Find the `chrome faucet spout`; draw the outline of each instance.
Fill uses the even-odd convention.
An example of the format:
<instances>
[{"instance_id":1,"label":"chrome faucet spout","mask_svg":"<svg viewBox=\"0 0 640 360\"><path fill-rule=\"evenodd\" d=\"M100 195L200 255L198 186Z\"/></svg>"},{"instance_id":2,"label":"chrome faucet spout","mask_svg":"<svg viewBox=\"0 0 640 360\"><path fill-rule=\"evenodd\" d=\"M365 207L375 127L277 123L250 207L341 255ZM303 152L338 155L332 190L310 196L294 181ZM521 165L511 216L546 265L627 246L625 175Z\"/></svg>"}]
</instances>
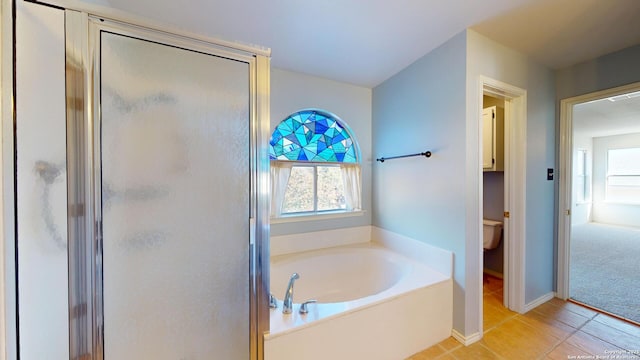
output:
<instances>
[{"instance_id":1,"label":"chrome faucet spout","mask_svg":"<svg viewBox=\"0 0 640 360\"><path fill-rule=\"evenodd\" d=\"M300 277L298 273L293 273L289 281L284 298L282 312L285 314L289 314L292 312L293 300L293 294L294 282Z\"/></svg>"}]
</instances>

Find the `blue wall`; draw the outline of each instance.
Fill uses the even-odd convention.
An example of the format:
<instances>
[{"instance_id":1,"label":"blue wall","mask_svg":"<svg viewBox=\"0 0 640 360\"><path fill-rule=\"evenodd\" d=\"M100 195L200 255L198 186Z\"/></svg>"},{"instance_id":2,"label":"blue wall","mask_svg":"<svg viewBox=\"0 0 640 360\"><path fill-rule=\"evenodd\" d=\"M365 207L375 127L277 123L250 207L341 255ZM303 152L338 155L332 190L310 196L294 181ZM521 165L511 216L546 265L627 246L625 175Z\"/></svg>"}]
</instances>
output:
<instances>
[{"instance_id":1,"label":"blue wall","mask_svg":"<svg viewBox=\"0 0 640 360\"><path fill-rule=\"evenodd\" d=\"M537 63L527 56L487 38L469 29L468 54L468 75L469 87L472 91L477 88L475 83L480 74L526 90L527 94L526 157L526 188L525 291L525 304L532 302L554 291L555 217L554 213L555 193L555 181L546 181L546 168L555 168L556 139L555 110L555 83L553 71ZM472 100L477 94L471 93Z\"/></svg>"},{"instance_id":2,"label":"blue wall","mask_svg":"<svg viewBox=\"0 0 640 360\"><path fill-rule=\"evenodd\" d=\"M471 30L459 34L373 90L373 154L377 157L419 152L430 148L434 154L431 159L416 158L396 160L373 166L373 224L378 226L454 252L454 329L467 337L479 332L478 316L481 288L478 282L478 254L468 253L469 244L482 241L476 228L469 228L479 210L470 208L474 198L479 199L480 171L473 166L479 145L478 126L469 126L469 122L478 119L470 109L477 107L478 82L481 75L527 90L526 199L526 219L525 302L531 302L552 292L554 285L554 181L546 181L546 168L555 168L555 84L553 72L522 54L501 45Z\"/></svg>"},{"instance_id":3,"label":"blue wall","mask_svg":"<svg viewBox=\"0 0 640 360\"><path fill-rule=\"evenodd\" d=\"M465 138L466 32L462 32L377 87L373 91L373 119L372 140L374 157L401 155L431 150L434 155L430 158L418 157L394 160L373 164L373 225L408 236L432 245L454 252L454 328L464 332L465 270L464 264L465 250Z\"/></svg>"},{"instance_id":4,"label":"blue wall","mask_svg":"<svg viewBox=\"0 0 640 360\"><path fill-rule=\"evenodd\" d=\"M557 100L559 100L628 84L640 81L640 45L636 45L610 54L563 69L556 71Z\"/></svg>"}]
</instances>

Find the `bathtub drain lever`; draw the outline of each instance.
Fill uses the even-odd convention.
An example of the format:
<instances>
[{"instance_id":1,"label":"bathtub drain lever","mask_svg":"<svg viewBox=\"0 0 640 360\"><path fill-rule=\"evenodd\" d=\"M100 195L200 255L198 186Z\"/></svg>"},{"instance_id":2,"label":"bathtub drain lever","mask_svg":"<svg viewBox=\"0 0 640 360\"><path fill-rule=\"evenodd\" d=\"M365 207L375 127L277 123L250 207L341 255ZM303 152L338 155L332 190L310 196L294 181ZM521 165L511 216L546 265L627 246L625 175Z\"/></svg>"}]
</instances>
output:
<instances>
[{"instance_id":1,"label":"bathtub drain lever","mask_svg":"<svg viewBox=\"0 0 640 360\"><path fill-rule=\"evenodd\" d=\"M302 303L300 307L299 312L301 314L306 314L309 312L308 308L308 304L317 302L318 301L314 299L312 300L308 300Z\"/></svg>"}]
</instances>

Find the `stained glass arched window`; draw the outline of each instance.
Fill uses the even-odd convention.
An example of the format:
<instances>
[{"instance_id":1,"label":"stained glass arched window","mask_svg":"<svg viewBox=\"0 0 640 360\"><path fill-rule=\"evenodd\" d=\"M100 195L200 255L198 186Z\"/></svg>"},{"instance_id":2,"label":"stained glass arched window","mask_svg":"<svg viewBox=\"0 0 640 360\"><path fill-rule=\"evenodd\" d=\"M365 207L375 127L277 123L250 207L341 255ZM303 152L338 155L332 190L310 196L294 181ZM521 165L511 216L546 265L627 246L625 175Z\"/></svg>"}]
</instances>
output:
<instances>
[{"instance_id":1,"label":"stained glass arched window","mask_svg":"<svg viewBox=\"0 0 640 360\"><path fill-rule=\"evenodd\" d=\"M358 163L356 144L347 130L335 116L319 110L303 110L286 117L274 130L270 143L270 157L273 160L324 162Z\"/></svg>"},{"instance_id":2,"label":"stained glass arched window","mask_svg":"<svg viewBox=\"0 0 640 360\"><path fill-rule=\"evenodd\" d=\"M358 145L351 131L341 120L331 113L315 109L305 109L292 114L280 122L273 131L270 143L270 150L272 185L271 194L272 217L280 217L304 215L318 215L331 212L349 212L361 210L361 183Z\"/></svg>"}]
</instances>

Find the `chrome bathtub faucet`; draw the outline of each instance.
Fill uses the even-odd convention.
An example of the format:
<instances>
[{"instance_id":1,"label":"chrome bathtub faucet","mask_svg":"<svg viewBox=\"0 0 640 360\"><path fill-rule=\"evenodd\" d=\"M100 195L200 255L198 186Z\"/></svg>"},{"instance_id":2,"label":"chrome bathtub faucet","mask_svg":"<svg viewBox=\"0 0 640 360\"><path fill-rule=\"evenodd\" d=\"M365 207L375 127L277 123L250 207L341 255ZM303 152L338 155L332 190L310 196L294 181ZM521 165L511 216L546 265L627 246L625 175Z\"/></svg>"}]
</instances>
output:
<instances>
[{"instance_id":1,"label":"chrome bathtub faucet","mask_svg":"<svg viewBox=\"0 0 640 360\"><path fill-rule=\"evenodd\" d=\"M299 279L299 274L297 273L293 273L289 281L284 298L283 305L282 313L285 314L289 314L292 312L293 298L293 289L295 280Z\"/></svg>"}]
</instances>

